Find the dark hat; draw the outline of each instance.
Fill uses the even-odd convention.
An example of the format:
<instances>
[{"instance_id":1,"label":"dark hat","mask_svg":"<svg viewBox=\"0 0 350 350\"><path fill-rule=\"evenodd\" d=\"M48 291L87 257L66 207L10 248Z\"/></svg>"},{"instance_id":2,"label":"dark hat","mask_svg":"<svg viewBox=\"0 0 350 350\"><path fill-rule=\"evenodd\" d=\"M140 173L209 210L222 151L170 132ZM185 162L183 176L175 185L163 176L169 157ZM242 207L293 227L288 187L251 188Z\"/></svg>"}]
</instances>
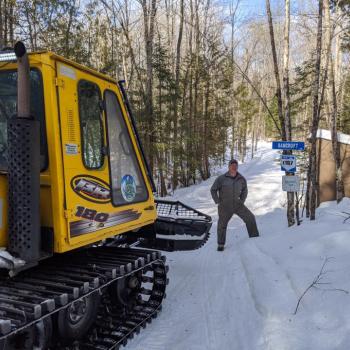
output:
<instances>
[{"instance_id":1,"label":"dark hat","mask_svg":"<svg viewBox=\"0 0 350 350\"><path fill-rule=\"evenodd\" d=\"M238 161L236 159L232 159L229 161L229 165L234 164L238 165Z\"/></svg>"}]
</instances>

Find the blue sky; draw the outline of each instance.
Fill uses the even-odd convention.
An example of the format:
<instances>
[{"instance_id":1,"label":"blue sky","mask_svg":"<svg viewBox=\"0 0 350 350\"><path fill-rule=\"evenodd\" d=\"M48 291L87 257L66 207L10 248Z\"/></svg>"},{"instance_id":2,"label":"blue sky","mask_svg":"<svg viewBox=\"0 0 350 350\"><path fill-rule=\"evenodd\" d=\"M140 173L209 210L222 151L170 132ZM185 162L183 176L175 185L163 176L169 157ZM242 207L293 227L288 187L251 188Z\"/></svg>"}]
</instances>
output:
<instances>
[{"instance_id":1,"label":"blue sky","mask_svg":"<svg viewBox=\"0 0 350 350\"><path fill-rule=\"evenodd\" d=\"M266 0L240 0L239 8L239 12L242 17L255 17L266 16ZM272 13L278 7L280 7L284 5L284 1L282 0L270 0L272 9ZM230 3L231 3L235 4L237 0L218 0L223 4L225 4L228 8ZM292 4L292 10L295 5Z\"/></svg>"},{"instance_id":2,"label":"blue sky","mask_svg":"<svg viewBox=\"0 0 350 350\"><path fill-rule=\"evenodd\" d=\"M240 0L239 6L240 12L241 13L249 16L262 14L265 10L265 0ZM224 4L228 7L233 1L234 7L237 1L238 0L218 0L223 4ZM272 4L273 3L277 0L272 0Z\"/></svg>"},{"instance_id":3,"label":"blue sky","mask_svg":"<svg viewBox=\"0 0 350 350\"><path fill-rule=\"evenodd\" d=\"M241 4L240 2L240 7L242 12L247 12L248 16L250 14L263 14L261 13L265 12L265 0L242 0Z\"/></svg>"}]
</instances>

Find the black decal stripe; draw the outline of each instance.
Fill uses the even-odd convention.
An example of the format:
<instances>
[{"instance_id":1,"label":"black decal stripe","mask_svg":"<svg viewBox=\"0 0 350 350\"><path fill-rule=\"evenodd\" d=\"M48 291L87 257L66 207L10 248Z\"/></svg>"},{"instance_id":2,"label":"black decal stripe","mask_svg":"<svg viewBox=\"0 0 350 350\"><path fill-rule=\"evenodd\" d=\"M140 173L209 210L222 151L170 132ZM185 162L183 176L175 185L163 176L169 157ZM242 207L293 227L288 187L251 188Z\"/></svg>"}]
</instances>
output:
<instances>
[{"instance_id":1,"label":"black decal stripe","mask_svg":"<svg viewBox=\"0 0 350 350\"><path fill-rule=\"evenodd\" d=\"M112 226L116 223L118 223L120 220L124 220L125 218L129 218L133 217L139 213L134 212L130 212L132 213L125 213L121 215L115 216L109 219L103 223L98 222L86 219L71 223L70 225L72 229L82 229L86 228L87 229L91 227L92 226L99 227L103 228L107 226L107 225Z\"/></svg>"},{"instance_id":2,"label":"black decal stripe","mask_svg":"<svg viewBox=\"0 0 350 350\"><path fill-rule=\"evenodd\" d=\"M102 230L106 228L116 226L126 222L137 220L142 214L133 210L127 210L119 213L111 214L108 220L103 223L95 222L97 221L81 220L70 223L70 233L71 237L73 237Z\"/></svg>"}]
</instances>

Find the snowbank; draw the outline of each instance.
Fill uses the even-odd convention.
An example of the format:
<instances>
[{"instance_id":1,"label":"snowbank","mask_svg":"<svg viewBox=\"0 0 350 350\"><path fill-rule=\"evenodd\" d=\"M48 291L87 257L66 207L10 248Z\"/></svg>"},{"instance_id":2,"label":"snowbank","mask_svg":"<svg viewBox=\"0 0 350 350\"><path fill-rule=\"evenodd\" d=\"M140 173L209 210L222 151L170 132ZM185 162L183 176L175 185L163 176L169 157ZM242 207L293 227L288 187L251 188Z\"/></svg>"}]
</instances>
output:
<instances>
[{"instance_id":1,"label":"snowbank","mask_svg":"<svg viewBox=\"0 0 350 350\"><path fill-rule=\"evenodd\" d=\"M350 228L350 220L344 221L350 214L350 199L346 198L338 205L334 202L323 203L317 211L317 220L312 222L305 218L300 226L287 228L285 204L286 198L281 189L281 173L279 163L275 161L277 153L271 150L271 143L260 144L259 152L254 159L240 166L240 172L247 178L249 190L247 205L255 213L261 237L249 240L244 224L237 218L232 219L228 226L226 249L223 253L216 252L216 235L217 209L210 196L209 190L215 176L195 186L175 191L175 198L213 216L212 238L202 249L196 251L167 253L167 260L170 267L170 282L162 313L153 323L126 347L130 350L316 350L348 350L350 342ZM320 272L326 258L327 260L320 283L308 291L302 299L295 315L294 311L300 297ZM220 172L226 171L224 166Z\"/></svg>"}]
</instances>

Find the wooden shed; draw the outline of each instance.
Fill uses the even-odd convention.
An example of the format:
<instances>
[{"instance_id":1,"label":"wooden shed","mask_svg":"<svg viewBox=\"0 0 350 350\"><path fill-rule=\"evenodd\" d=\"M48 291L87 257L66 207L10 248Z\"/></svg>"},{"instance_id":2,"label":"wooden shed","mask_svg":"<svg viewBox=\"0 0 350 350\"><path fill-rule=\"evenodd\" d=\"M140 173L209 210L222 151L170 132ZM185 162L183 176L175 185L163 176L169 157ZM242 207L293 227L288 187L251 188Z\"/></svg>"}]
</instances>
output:
<instances>
[{"instance_id":1,"label":"wooden shed","mask_svg":"<svg viewBox=\"0 0 350 350\"><path fill-rule=\"evenodd\" d=\"M336 199L336 185L335 180L336 176L335 171L335 164L333 156L331 136L331 132L328 130L319 129L317 135L317 172L319 188L317 199L318 203L319 204L326 201L331 201ZM343 178L344 182L345 194L346 197L350 197L350 135L338 133L338 141L340 145Z\"/></svg>"}]
</instances>

